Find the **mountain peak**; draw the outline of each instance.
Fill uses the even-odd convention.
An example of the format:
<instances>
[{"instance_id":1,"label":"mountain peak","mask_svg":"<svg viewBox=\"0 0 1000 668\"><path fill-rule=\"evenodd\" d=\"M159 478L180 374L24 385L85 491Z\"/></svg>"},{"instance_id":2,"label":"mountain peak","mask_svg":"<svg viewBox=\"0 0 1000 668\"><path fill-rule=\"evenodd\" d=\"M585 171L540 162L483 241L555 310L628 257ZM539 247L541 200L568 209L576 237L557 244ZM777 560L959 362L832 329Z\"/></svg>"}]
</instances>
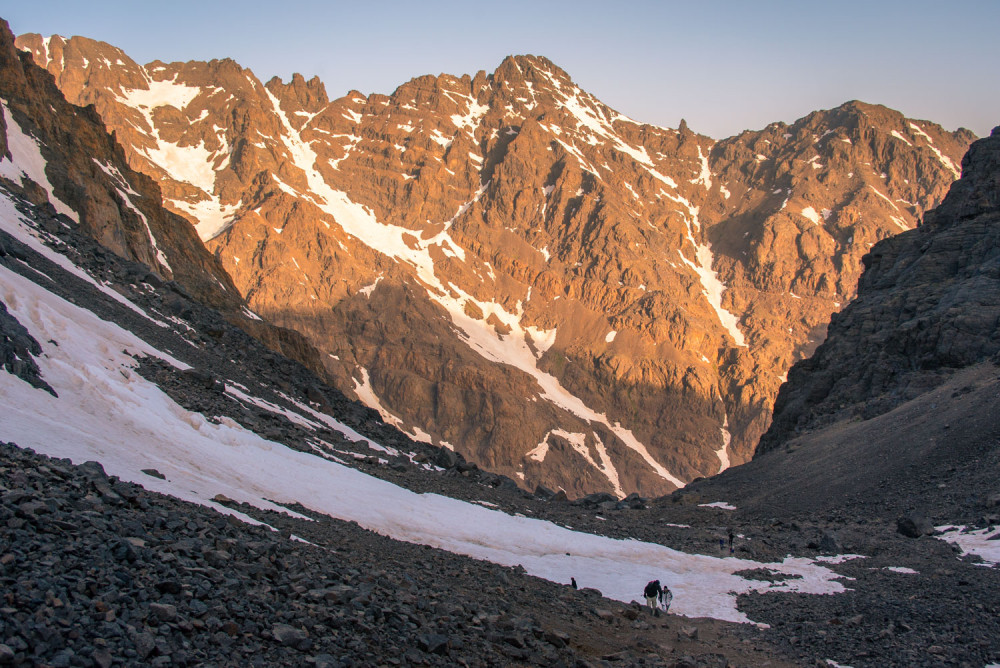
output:
<instances>
[{"instance_id":1,"label":"mountain peak","mask_svg":"<svg viewBox=\"0 0 1000 668\"><path fill-rule=\"evenodd\" d=\"M768 421L772 399L790 362L817 346L829 314L852 296L862 257L877 240L916 225L917 214L942 198L964 147L928 124L898 124L863 135L828 112L717 143L682 126L679 132L628 120L579 87L552 60L536 55L507 56L492 74L421 76L401 85L390 96L349 94L329 102L321 82L298 75L261 84L251 72L195 62L109 70L95 64L111 54L82 54L50 69L63 89L94 105L125 146L130 163L159 181L168 207L187 216L259 315L302 332L324 355L320 373L416 437L444 446L528 486L540 484L577 496L592 492L660 494L747 458Z\"/></svg>"},{"instance_id":2,"label":"mountain peak","mask_svg":"<svg viewBox=\"0 0 1000 668\"><path fill-rule=\"evenodd\" d=\"M933 225L952 223L994 213L1000 212L1000 126L994 128L989 137L981 139L973 143L962 160L962 178L954 184L940 206L927 216L927 223Z\"/></svg>"}]
</instances>

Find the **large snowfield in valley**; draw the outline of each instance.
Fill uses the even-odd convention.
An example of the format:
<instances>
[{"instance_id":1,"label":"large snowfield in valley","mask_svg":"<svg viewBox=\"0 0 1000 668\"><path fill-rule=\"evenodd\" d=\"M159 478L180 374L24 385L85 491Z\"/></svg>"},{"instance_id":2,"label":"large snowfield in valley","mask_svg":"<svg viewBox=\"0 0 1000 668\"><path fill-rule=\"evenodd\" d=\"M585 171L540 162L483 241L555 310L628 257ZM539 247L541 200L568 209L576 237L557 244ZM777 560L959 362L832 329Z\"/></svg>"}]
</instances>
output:
<instances>
[{"instance_id":1,"label":"large snowfield in valley","mask_svg":"<svg viewBox=\"0 0 1000 668\"><path fill-rule=\"evenodd\" d=\"M58 394L58 399L8 373L0 374L0 403L6 408L0 424L0 438L52 456L101 462L109 473L156 491L233 513L211 500L218 494L262 508L279 509L269 499L279 503L300 502L309 508L401 540L428 545L509 566L520 564L531 574L565 584L574 576L581 586L599 588L608 597L624 601L639 599L644 582L658 577L676 594L672 610L682 615L746 622L751 621L736 609L736 594L768 587L829 595L845 590L834 571L808 559L790 558L779 564L763 564L741 559L690 555L659 545L631 540L618 540L577 532L550 522L516 516L433 494L417 494L342 465L268 441L224 418L216 423L180 407L153 384L134 372L134 355L154 355L179 367L185 366L117 326L58 297L6 268L0 268L0 300L44 348L37 361L44 378ZM733 572L762 566L801 577L772 585L735 576ZM23 235L28 229L7 217L2 228ZM141 472L152 467L167 478L160 481Z\"/></svg>"},{"instance_id":2,"label":"large snowfield in valley","mask_svg":"<svg viewBox=\"0 0 1000 668\"><path fill-rule=\"evenodd\" d=\"M156 356L180 369L188 367L124 329L66 301L6 268L0 268L0 299L44 349L37 361L44 379L55 389L58 399L8 373L0 373L0 405L4 405L0 439L78 463L96 459L109 473L150 489L252 520L212 501L217 494L261 508L290 512L276 505L299 502L310 509L363 526L384 535L510 566L521 565L531 574L565 584L574 576L581 586L599 589L605 596L626 602L640 598L644 582L658 578L674 592L673 612L692 617L707 617L736 622L753 622L735 606L737 594L758 590L829 594L846 591L841 577L824 564L838 559L787 558L779 564L688 554L657 544L585 534L545 521L518 516L434 494L418 494L337 463L266 440L223 416L213 420L183 408L134 371L136 356ZM0 209L0 228L65 265L66 259L41 244L34 231L5 198ZM990 561L1000 560L999 541L953 532L948 536ZM742 578L735 572L762 567L795 577L775 584ZM317 416L301 405L302 414L289 416L300 424L314 424ZM155 468L167 477L162 481L141 471Z\"/></svg>"}]
</instances>

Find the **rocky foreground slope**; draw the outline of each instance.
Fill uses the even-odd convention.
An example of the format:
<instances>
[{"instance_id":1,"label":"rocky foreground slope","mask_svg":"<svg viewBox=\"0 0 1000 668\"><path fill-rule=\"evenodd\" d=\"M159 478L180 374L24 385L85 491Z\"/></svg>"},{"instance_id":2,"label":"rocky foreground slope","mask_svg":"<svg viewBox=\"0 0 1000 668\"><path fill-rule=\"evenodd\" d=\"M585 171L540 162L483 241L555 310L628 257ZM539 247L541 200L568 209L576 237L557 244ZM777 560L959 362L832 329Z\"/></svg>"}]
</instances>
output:
<instances>
[{"instance_id":1,"label":"rocky foreground slope","mask_svg":"<svg viewBox=\"0 0 1000 668\"><path fill-rule=\"evenodd\" d=\"M852 299L862 257L876 241L910 228L945 195L971 137L859 101L718 142L691 130L655 128L623 117L577 87L566 73L542 57L509 57L493 73L417 78L388 95L351 93L331 101L319 79L264 82L232 61L138 64L114 46L78 37L24 35L17 43L49 72L71 103L92 104L123 146L130 165L158 181L168 207L189 219L254 310L279 325L301 332L323 355L310 366L346 394L357 397L412 436L446 447L531 489L539 483L574 496L596 491L658 495L747 459L768 424L774 396L792 362L809 354L823 338L829 315Z\"/></svg>"}]
</instances>

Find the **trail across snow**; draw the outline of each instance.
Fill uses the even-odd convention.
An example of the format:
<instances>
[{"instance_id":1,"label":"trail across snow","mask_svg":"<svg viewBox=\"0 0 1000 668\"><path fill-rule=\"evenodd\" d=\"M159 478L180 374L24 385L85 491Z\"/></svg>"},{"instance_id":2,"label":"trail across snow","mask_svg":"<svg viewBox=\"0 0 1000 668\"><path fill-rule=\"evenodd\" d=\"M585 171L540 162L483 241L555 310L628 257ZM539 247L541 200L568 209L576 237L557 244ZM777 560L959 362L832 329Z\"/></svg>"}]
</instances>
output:
<instances>
[{"instance_id":1,"label":"trail across snow","mask_svg":"<svg viewBox=\"0 0 1000 668\"><path fill-rule=\"evenodd\" d=\"M210 500L218 494L262 508L298 501L317 511L358 524L396 539L428 545L509 566L520 564L531 574L562 583L574 576L581 586L598 588L608 597L627 602L639 598L644 582L657 577L675 591L673 610L682 615L750 622L736 607L736 595L756 589L828 594L845 591L836 573L820 563L796 557L772 564L687 554L661 545L585 534L545 521L516 516L434 494L417 494L339 464L268 441L223 417L218 424L180 407L154 385L135 373L133 354L155 355L182 369L184 365L126 331L54 295L6 268L0 268L0 299L44 348L37 361L45 380L57 391L58 398L33 388L9 373L0 373L0 438L57 457L68 457L77 463L97 459L111 474L159 492L233 513ZM738 577L734 572L759 566L798 577L774 584ZM157 468L167 479L160 480L141 473L143 468Z\"/></svg>"}]
</instances>

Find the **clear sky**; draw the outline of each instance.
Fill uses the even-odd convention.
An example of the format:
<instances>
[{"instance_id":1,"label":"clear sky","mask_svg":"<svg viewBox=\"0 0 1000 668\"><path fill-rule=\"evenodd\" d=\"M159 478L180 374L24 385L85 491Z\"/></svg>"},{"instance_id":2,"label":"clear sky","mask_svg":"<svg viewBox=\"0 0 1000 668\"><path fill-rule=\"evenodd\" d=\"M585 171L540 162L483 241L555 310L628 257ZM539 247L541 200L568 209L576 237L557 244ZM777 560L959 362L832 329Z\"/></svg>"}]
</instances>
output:
<instances>
[{"instance_id":1,"label":"clear sky","mask_svg":"<svg viewBox=\"0 0 1000 668\"><path fill-rule=\"evenodd\" d=\"M425 74L462 74L495 69L507 54L544 55L568 72L577 84L620 112L642 122L675 128L683 117L692 129L718 139L779 120L790 122L814 110L834 107L851 99L888 105L911 117L935 121L951 131L963 125L983 137L1000 119L1000 0L845 0L821 3L810 0L617 0L510 0L488 3L451 0L381 0L347 2L314 0L242 1L35 0L0 4L0 13L16 32L86 36L116 44L138 62L232 58L261 78L320 75L331 98L355 89L365 93L389 93L408 79Z\"/></svg>"}]
</instances>

